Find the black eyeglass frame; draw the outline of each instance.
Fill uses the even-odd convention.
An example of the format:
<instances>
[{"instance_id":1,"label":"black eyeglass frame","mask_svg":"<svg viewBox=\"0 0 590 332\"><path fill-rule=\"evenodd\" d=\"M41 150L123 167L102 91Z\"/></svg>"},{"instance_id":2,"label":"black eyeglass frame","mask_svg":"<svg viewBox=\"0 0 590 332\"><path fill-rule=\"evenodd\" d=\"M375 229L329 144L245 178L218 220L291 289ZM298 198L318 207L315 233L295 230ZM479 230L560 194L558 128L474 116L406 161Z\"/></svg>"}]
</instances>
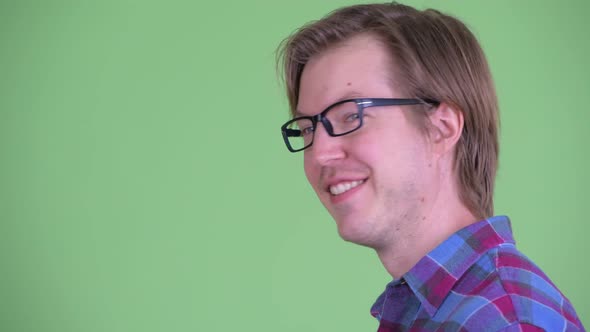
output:
<instances>
[{"instance_id":1,"label":"black eyeglass frame","mask_svg":"<svg viewBox=\"0 0 590 332\"><path fill-rule=\"evenodd\" d=\"M348 99L337 102L329 106L320 113L312 116L305 116L293 118L280 127L284 141L287 147L290 152L296 152L301 151L313 145L313 137L309 144L299 149L294 149L289 142L289 137L296 137L301 136L301 130L293 129L289 129L288 126L297 121L306 119L311 121L314 134L317 127L318 122L321 122L329 136L334 137L343 136L355 131L362 127L363 123L363 113L364 109L369 107L390 106L421 105L420 104L435 106L439 106L439 102L433 99L397 98L357 98L353 99ZM357 106L359 117L359 125L353 129L339 134L335 134L332 126L326 115L331 109L337 106L348 102L354 102Z\"/></svg>"}]
</instances>

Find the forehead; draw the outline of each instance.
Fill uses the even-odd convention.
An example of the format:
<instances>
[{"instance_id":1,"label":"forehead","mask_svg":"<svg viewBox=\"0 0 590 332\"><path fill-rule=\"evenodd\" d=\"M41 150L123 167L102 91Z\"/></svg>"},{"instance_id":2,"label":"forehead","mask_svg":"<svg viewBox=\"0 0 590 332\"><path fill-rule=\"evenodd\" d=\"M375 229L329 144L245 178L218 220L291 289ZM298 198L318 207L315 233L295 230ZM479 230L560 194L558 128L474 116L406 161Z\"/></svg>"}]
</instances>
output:
<instances>
[{"instance_id":1,"label":"forehead","mask_svg":"<svg viewBox=\"0 0 590 332\"><path fill-rule=\"evenodd\" d=\"M386 98L396 97L396 93L393 88L393 58L382 43L371 35L359 35L336 45L321 53L312 57L305 67L301 76L297 112L306 115L318 113L331 104L343 99L364 97L371 98L379 97Z\"/></svg>"}]
</instances>

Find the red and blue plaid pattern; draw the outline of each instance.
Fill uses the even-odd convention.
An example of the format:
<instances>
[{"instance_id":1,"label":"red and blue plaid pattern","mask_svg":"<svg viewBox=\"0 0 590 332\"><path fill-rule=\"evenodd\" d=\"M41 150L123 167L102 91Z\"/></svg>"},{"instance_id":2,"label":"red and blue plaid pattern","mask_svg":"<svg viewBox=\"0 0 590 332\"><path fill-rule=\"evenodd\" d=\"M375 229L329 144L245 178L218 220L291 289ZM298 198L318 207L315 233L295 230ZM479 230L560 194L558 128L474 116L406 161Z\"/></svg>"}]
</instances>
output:
<instances>
[{"instance_id":1,"label":"red and blue plaid pattern","mask_svg":"<svg viewBox=\"0 0 590 332\"><path fill-rule=\"evenodd\" d=\"M570 302L532 261L516 249L509 220L506 216L497 216L471 225L457 232L424 257L403 277L388 284L371 309L371 314L380 321L378 332L397 331L585 331Z\"/></svg>"}]
</instances>

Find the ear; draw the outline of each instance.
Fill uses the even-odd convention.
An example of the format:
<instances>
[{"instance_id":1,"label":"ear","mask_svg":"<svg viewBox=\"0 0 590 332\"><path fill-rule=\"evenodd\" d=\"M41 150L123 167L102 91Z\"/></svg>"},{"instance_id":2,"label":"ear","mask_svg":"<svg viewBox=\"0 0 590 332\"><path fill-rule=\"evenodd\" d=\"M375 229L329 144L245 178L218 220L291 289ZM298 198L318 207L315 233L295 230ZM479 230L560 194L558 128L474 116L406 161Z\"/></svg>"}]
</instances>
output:
<instances>
[{"instance_id":1,"label":"ear","mask_svg":"<svg viewBox=\"0 0 590 332\"><path fill-rule=\"evenodd\" d=\"M454 147L461 136L464 125L464 119L463 112L456 107L443 102L433 111L429 115L430 122L431 126L430 131L430 138L435 152L441 156L453 150Z\"/></svg>"}]
</instances>

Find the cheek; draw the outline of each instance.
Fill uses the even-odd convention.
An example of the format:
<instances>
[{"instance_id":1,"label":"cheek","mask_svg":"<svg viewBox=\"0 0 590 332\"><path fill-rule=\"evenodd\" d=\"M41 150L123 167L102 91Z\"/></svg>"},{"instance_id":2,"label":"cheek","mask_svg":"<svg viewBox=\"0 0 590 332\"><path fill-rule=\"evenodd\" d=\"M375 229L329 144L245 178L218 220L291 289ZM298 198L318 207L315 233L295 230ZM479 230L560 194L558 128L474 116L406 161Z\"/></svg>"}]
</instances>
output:
<instances>
[{"instance_id":1,"label":"cheek","mask_svg":"<svg viewBox=\"0 0 590 332\"><path fill-rule=\"evenodd\" d=\"M314 188L318 181L319 175L318 167L312 162L310 158L304 156L304 170L306 177L310 183Z\"/></svg>"},{"instance_id":2,"label":"cheek","mask_svg":"<svg viewBox=\"0 0 590 332\"><path fill-rule=\"evenodd\" d=\"M411 174L418 171L418 166L424 164L424 147L419 137L400 131L391 131L387 132L381 132L381 135L373 135L367 138L360 147L356 150L355 154L358 158L371 167L375 173L390 180L411 176Z\"/></svg>"},{"instance_id":3,"label":"cheek","mask_svg":"<svg viewBox=\"0 0 590 332\"><path fill-rule=\"evenodd\" d=\"M367 131L355 138L355 144L351 144L349 151L350 156L355 159L370 166L377 166L384 163L388 163L390 159L395 158L397 147L396 138L391 136L388 132L380 130L380 128L376 128L375 130Z\"/></svg>"}]
</instances>

